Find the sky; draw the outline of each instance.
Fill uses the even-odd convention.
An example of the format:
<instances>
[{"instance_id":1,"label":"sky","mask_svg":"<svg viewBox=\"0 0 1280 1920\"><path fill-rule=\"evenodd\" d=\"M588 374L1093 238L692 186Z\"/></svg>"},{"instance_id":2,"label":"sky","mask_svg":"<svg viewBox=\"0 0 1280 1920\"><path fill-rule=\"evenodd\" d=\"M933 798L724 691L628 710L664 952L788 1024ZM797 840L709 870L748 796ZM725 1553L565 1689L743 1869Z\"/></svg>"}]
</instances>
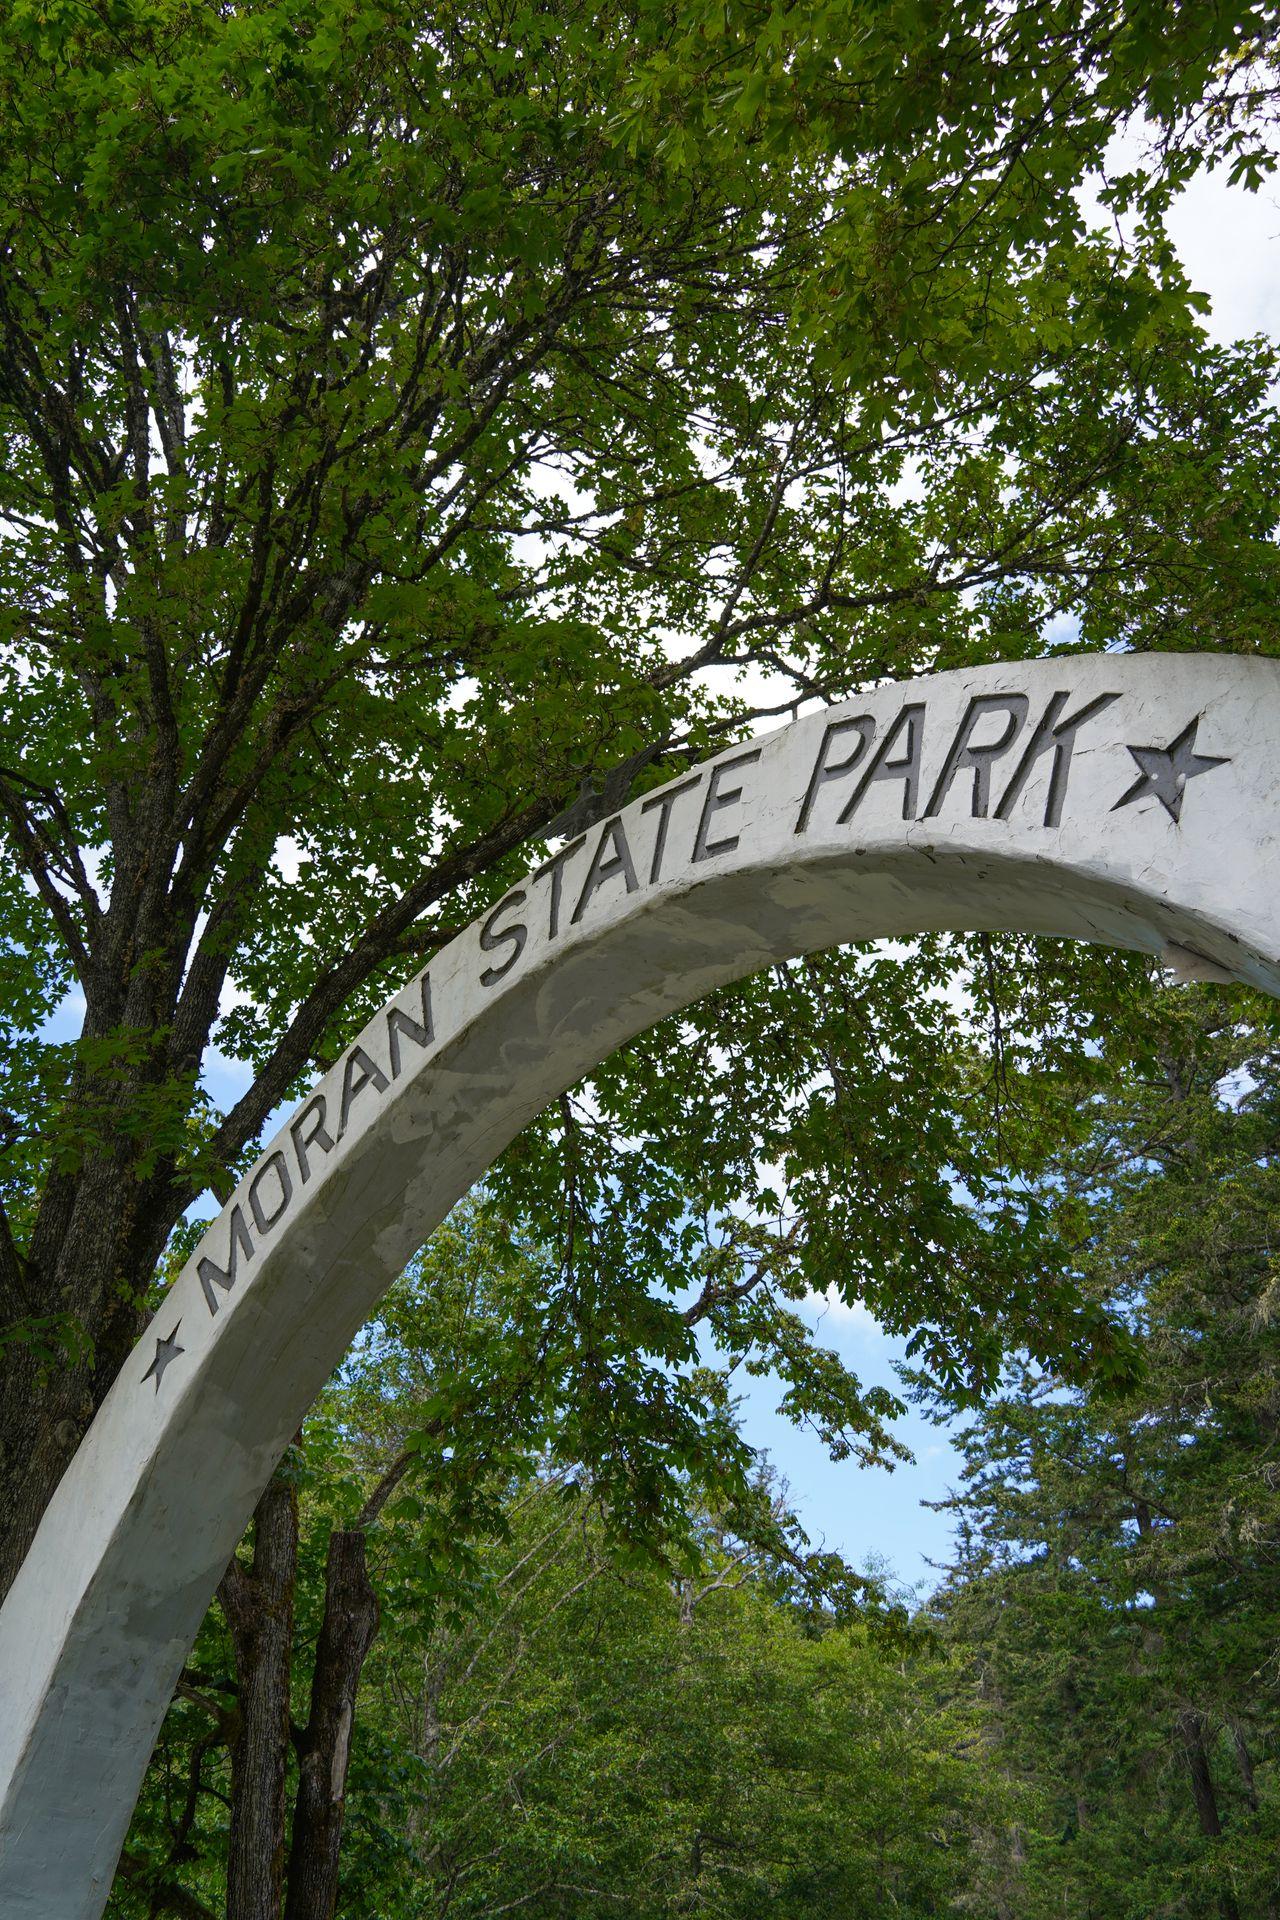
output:
<instances>
[{"instance_id":1,"label":"sky","mask_svg":"<svg viewBox=\"0 0 1280 1920\"><path fill-rule=\"evenodd\" d=\"M771 1464L788 1487L792 1504L813 1546L838 1552L858 1570L881 1566L896 1587L923 1598L937 1581L950 1556L951 1527L948 1515L931 1511L927 1503L944 1499L959 1479L959 1457L948 1433L935 1427L913 1406L895 1426L896 1436L910 1448L913 1461L888 1467L862 1467L854 1461L833 1462L814 1433L798 1429L776 1412L777 1390L769 1381L748 1381L742 1408L742 1427L753 1444L767 1451ZM903 1343L887 1334L864 1306L811 1300L806 1314L823 1344L833 1348L864 1385L881 1384L901 1392L893 1362L902 1359Z\"/></svg>"}]
</instances>

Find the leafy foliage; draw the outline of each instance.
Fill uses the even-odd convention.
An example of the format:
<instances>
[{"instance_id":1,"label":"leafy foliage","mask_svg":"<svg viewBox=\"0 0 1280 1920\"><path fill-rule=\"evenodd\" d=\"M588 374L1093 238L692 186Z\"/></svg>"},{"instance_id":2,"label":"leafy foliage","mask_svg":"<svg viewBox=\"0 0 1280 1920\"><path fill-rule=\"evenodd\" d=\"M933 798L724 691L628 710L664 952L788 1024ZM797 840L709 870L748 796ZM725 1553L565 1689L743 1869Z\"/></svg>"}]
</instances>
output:
<instances>
[{"instance_id":1,"label":"leafy foliage","mask_svg":"<svg viewBox=\"0 0 1280 1920\"><path fill-rule=\"evenodd\" d=\"M388 1920L419 1914L485 1916L517 1902L540 1914L608 1912L615 1903L656 1915L690 1907L742 1919L775 1902L787 1912L873 1914L888 1888L904 1914L951 1912L971 1863L970 1833L991 1818L1003 1786L971 1767L975 1710L947 1686L944 1659L886 1595L827 1556L811 1555L781 1493L757 1476L727 1509L706 1498L744 1454L723 1397L684 1443L663 1397L630 1442L664 1457L663 1535L633 1486L618 1494L606 1454L590 1466L564 1451L566 1437L593 1433L564 1400L596 1396L590 1373L549 1361L542 1449L533 1358L519 1336L533 1260L506 1244L497 1216L473 1203L439 1235L312 1418L289 1470L301 1502L291 1685L297 1746L326 1613L325 1563L335 1526L366 1526L383 1620L363 1677L350 1758L342 1903ZM223 1609L213 1610L198 1640L149 1774L110 1909L116 1920L199 1902L209 1912L225 1898L226 1804L243 1695Z\"/></svg>"}]
</instances>

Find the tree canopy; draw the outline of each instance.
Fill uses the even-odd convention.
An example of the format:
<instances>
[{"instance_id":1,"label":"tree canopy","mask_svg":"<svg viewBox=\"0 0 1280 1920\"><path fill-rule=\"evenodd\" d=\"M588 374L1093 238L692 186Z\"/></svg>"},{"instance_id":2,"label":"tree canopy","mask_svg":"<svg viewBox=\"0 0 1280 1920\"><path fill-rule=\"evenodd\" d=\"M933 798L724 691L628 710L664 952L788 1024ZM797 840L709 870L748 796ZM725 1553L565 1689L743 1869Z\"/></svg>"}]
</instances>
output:
<instances>
[{"instance_id":1,"label":"tree canopy","mask_svg":"<svg viewBox=\"0 0 1280 1920\"><path fill-rule=\"evenodd\" d=\"M1029 7L418 9L410 5L22 4L3 23L0 336L5 687L0 744L8 1077L1 1277L6 1305L7 1579L64 1462L135 1335L151 1274L191 1202L245 1163L266 1118L385 992L555 833L777 709L925 667L1038 650L1050 616L1077 618L1081 644L1270 646L1276 481L1268 347L1211 348L1159 215L1194 166L1224 157L1251 178L1268 165L1268 9ZM1108 189L1128 238L1088 228L1076 196L1115 132L1145 115L1158 162ZM199 1089L211 1044L253 1063L253 1085L222 1114ZM73 992L86 1006L79 1041L48 1045L42 1023Z\"/></svg>"}]
</instances>

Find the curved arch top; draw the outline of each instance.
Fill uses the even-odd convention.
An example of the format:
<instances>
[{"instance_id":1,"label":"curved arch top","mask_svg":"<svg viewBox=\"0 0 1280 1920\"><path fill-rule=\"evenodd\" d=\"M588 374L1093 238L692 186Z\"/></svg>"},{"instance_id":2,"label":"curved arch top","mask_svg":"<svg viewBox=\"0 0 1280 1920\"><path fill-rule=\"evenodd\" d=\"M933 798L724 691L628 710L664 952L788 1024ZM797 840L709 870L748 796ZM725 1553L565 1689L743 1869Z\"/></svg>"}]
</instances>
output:
<instances>
[{"instance_id":1,"label":"curved arch top","mask_svg":"<svg viewBox=\"0 0 1280 1920\"><path fill-rule=\"evenodd\" d=\"M1235 979L1280 995L1280 663L1201 655L1086 656L961 671L884 689L738 746L565 843L381 1011L276 1136L210 1228L119 1376L56 1493L0 1618L0 1912L19 1920L97 1920L157 1730L208 1602L275 1462L354 1334L411 1254L518 1131L549 1101L631 1036L716 987L774 961L848 941L946 928L1050 933L1160 954L1185 977Z\"/></svg>"}]
</instances>

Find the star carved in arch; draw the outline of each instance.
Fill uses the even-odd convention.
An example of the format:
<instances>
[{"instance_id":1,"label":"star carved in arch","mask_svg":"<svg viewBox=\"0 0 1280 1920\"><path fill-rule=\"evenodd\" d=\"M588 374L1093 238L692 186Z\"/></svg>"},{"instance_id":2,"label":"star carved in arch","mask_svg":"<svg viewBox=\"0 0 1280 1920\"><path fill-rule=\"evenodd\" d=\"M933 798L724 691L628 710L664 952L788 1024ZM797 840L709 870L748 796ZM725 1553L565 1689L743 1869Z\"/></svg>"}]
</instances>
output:
<instances>
[{"instance_id":1,"label":"star carved in arch","mask_svg":"<svg viewBox=\"0 0 1280 1920\"><path fill-rule=\"evenodd\" d=\"M1186 787L1189 781L1229 761L1229 757L1203 755L1194 751L1199 719L1198 715L1165 748L1128 745L1127 750L1140 770L1139 777L1113 806L1114 811L1148 795L1156 797L1175 824L1179 821Z\"/></svg>"},{"instance_id":2,"label":"star carved in arch","mask_svg":"<svg viewBox=\"0 0 1280 1920\"><path fill-rule=\"evenodd\" d=\"M158 1394L163 1374L171 1362L186 1350L177 1344L177 1335L181 1325L181 1321L175 1324L171 1334L165 1338L156 1337L156 1354L151 1366L143 1376L143 1381L154 1377L156 1394Z\"/></svg>"}]
</instances>

